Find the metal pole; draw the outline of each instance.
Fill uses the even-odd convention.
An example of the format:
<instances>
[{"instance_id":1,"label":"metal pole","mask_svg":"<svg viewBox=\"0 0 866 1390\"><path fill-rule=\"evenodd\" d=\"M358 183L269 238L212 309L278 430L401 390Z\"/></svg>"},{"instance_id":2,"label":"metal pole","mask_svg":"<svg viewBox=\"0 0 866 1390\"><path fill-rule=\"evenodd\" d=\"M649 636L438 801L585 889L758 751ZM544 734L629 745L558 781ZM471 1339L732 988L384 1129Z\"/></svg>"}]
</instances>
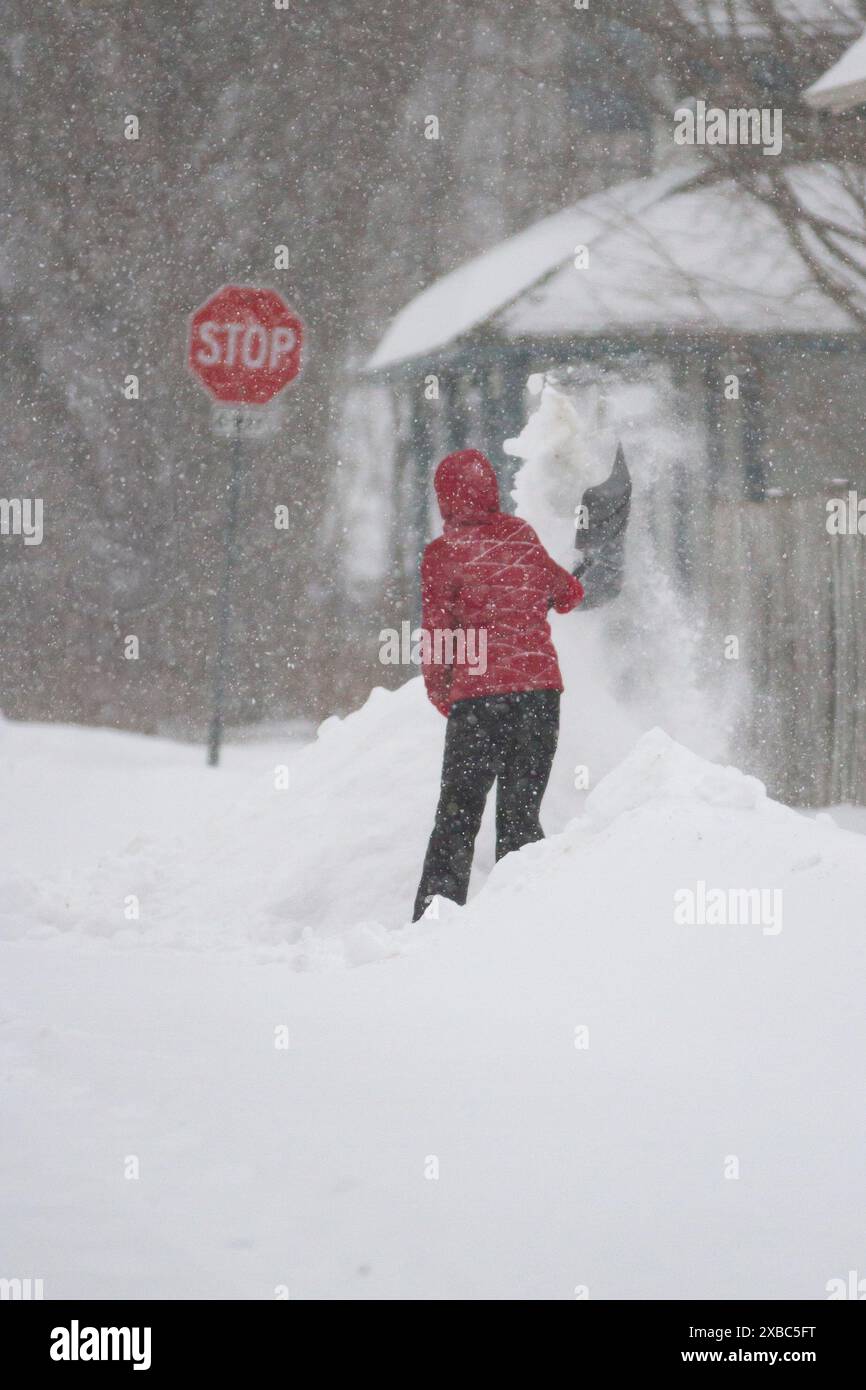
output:
<instances>
[{"instance_id":1,"label":"metal pole","mask_svg":"<svg viewBox=\"0 0 866 1390\"><path fill-rule=\"evenodd\" d=\"M208 740L208 766L218 766L223 727L223 715L229 632L231 585L235 559L242 463L241 434L241 411L235 415L235 424L231 439L231 471L225 539L223 576L219 600L216 661L214 674L212 714Z\"/></svg>"}]
</instances>

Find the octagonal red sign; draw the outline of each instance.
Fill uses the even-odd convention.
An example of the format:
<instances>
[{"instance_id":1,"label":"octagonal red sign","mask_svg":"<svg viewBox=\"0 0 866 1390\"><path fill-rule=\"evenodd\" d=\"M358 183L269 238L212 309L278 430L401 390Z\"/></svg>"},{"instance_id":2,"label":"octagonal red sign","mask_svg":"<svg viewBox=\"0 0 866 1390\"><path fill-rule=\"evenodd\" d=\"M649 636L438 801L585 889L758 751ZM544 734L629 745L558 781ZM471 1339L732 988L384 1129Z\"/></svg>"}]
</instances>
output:
<instances>
[{"instance_id":1,"label":"octagonal red sign","mask_svg":"<svg viewBox=\"0 0 866 1390\"><path fill-rule=\"evenodd\" d=\"M300 370L303 323L279 294L274 290L228 285L219 290L191 316L188 365L214 397L225 403L265 404L295 378Z\"/></svg>"}]
</instances>

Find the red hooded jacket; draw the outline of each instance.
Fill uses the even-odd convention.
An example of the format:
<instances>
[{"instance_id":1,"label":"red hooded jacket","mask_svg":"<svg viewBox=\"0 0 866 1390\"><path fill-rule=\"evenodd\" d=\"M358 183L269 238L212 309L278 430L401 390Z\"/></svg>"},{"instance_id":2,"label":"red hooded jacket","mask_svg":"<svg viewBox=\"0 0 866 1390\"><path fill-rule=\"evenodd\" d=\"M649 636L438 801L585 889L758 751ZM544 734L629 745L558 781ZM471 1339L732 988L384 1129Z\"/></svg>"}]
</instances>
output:
<instances>
[{"instance_id":1,"label":"red hooded jacket","mask_svg":"<svg viewBox=\"0 0 866 1390\"><path fill-rule=\"evenodd\" d=\"M570 612L585 596L581 583L551 559L528 522L500 511L498 484L492 465L481 452L469 449L449 455L438 465L434 481L445 533L427 546L422 559L422 669L428 697L444 715L455 701L480 696L545 689L563 690L563 683L546 616L551 603L560 614Z\"/></svg>"}]
</instances>

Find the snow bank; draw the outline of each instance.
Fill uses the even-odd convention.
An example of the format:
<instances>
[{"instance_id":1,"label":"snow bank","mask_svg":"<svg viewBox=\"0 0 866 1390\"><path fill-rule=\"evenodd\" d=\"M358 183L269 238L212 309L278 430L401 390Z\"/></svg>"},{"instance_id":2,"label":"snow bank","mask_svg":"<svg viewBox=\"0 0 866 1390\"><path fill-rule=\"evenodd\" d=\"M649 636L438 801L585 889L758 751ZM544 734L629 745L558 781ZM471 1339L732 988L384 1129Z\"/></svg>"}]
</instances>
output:
<instances>
[{"instance_id":1,"label":"snow bank","mask_svg":"<svg viewBox=\"0 0 866 1390\"><path fill-rule=\"evenodd\" d=\"M556 931L568 925L572 896L588 919L614 917L628 927L629 934L651 930L650 952L677 931L673 910L674 893L697 883L732 889L776 890L791 903L784 925L821 937L831 910L849 911L858 883L866 880L861 837L840 829L828 814L815 821L769 798L761 781L736 769L710 763L655 729L644 735L625 759L587 797L583 815L574 819L561 834L501 861L460 919L472 923L493 914L519 923L522 914L506 903L529 888L545 900ZM775 923L755 922L756 934Z\"/></svg>"},{"instance_id":2,"label":"snow bank","mask_svg":"<svg viewBox=\"0 0 866 1390\"><path fill-rule=\"evenodd\" d=\"M444 722L426 699L419 679L394 692L374 690L362 708L346 718L326 720L313 743L299 749L274 743L229 750L224 766L216 773L204 767L199 749L177 749L159 740L74 729L31 730L10 724L0 758L4 784L21 811L7 844L6 871L0 874L0 937L110 939L117 947L222 951L261 961L291 959L299 966L316 968L360 961L388 953L388 934L406 924L437 799ZM586 792L575 788L574 764L591 758L593 773L632 742L635 730L602 690L580 702L579 719L565 730L545 814L550 829L558 829L581 809ZM493 864L492 804L481 832L473 892ZM114 750L115 764L100 762L107 736ZM81 812L73 816L66 796L76 798Z\"/></svg>"},{"instance_id":3,"label":"snow bank","mask_svg":"<svg viewBox=\"0 0 866 1390\"><path fill-rule=\"evenodd\" d=\"M179 748L161 740L83 730L6 725L0 756L4 782L22 808L12 839L0 904L0 937L71 935L109 938L124 948L140 945L202 951L226 950L264 960L317 952L310 938L341 937L369 917L402 923L435 800L442 722L415 681L394 695L375 689L362 709L344 720L325 720L314 742L303 748L277 742L227 749L223 767L206 769L202 749ZM108 739L114 752L113 765L100 762Z\"/></svg>"}]
</instances>

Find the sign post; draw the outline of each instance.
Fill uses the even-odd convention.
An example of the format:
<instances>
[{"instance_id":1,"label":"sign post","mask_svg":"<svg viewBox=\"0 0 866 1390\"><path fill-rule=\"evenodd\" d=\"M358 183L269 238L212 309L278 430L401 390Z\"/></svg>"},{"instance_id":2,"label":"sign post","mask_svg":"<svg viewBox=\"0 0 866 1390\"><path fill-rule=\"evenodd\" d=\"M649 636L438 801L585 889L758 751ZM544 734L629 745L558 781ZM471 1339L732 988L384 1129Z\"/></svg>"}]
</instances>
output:
<instances>
[{"instance_id":1,"label":"sign post","mask_svg":"<svg viewBox=\"0 0 866 1390\"><path fill-rule=\"evenodd\" d=\"M231 465L225 534L223 574L218 600L217 635L207 760L210 766L218 766L222 736L230 629L232 581L237 549L239 503L243 477L243 440L272 433L280 421L273 411L262 409L300 373L303 323L274 290L225 285L191 316L187 365L220 404L213 416L213 431L231 439Z\"/></svg>"},{"instance_id":2,"label":"sign post","mask_svg":"<svg viewBox=\"0 0 866 1390\"><path fill-rule=\"evenodd\" d=\"M218 766L222 736L226 666L228 645L232 573L235 559L242 464L241 433L241 417L239 411L235 427L231 437L231 468L224 548L224 567L218 605L217 645L214 674L211 718L208 737L207 765Z\"/></svg>"}]
</instances>

